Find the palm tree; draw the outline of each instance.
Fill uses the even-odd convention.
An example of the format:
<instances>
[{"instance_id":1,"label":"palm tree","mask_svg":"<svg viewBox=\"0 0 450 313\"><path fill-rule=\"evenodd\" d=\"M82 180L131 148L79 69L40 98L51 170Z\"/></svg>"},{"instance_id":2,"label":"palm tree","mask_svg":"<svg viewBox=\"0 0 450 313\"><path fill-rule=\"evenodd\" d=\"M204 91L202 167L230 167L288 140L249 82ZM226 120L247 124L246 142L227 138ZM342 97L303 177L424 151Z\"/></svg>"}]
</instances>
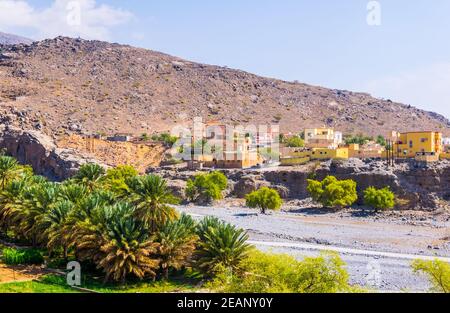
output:
<instances>
[{"instance_id":1,"label":"palm tree","mask_svg":"<svg viewBox=\"0 0 450 313\"><path fill-rule=\"evenodd\" d=\"M99 165L94 163L89 163L81 166L78 172L74 177L73 180L84 185L91 191L99 187L103 178L105 174L105 169Z\"/></svg>"},{"instance_id":2,"label":"palm tree","mask_svg":"<svg viewBox=\"0 0 450 313\"><path fill-rule=\"evenodd\" d=\"M214 218L207 218L199 224L198 233L200 238L199 245L196 255L197 265L202 272L208 275L211 275L221 270L226 269L234 270L239 269L239 264L246 256L251 249L251 245L247 244L248 236L246 232L242 229L237 228L233 225L222 222Z\"/></svg>"},{"instance_id":3,"label":"palm tree","mask_svg":"<svg viewBox=\"0 0 450 313\"><path fill-rule=\"evenodd\" d=\"M164 279L168 279L169 273L169 269L173 268L177 270L188 264L195 249L198 238L195 232L195 223L191 217L183 214L179 220L169 222L158 231L155 236L155 241L159 244L157 248L157 254L160 260L160 266L162 270Z\"/></svg>"},{"instance_id":4,"label":"palm tree","mask_svg":"<svg viewBox=\"0 0 450 313\"><path fill-rule=\"evenodd\" d=\"M153 175L148 175L141 177L135 177L127 181L127 183L131 191L130 200L135 204L136 208L135 214L137 218L149 226L151 232L155 232L160 227L166 223L177 218L177 213L174 208L169 205L178 203L178 199L173 196L167 187L166 181L159 176Z\"/></svg>"},{"instance_id":5,"label":"palm tree","mask_svg":"<svg viewBox=\"0 0 450 313\"><path fill-rule=\"evenodd\" d=\"M25 189L24 194L24 198L18 217L19 229L24 236L26 238L30 239L33 246L36 246L40 241L44 241L45 237L44 232L47 226L43 219L45 215L57 201L58 195L58 184L46 182L42 184L35 184Z\"/></svg>"},{"instance_id":6,"label":"palm tree","mask_svg":"<svg viewBox=\"0 0 450 313\"><path fill-rule=\"evenodd\" d=\"M88 192L87 187L81 184L77 184L73 181L70 181L70 180L61 185L60 192L60 196L62 199L67 200L73 203L77 203L82 200L85 199L88 194Z\"/></svg>"},{"instance_id":7,"label":"palm tree","mask_svg":"<svg viewBox=\"0 0 450 313\"><path fill-rule=\"evenodd\" d=\"M5 156L0 156L0 187L3 189L7 183L9 181L15 178L21 171L22 170L17 161L17 160L11 157Z\"/></svg>"},{"instance_id":8,"label":"palm tree","mask_svg":"<svg viewBox=\"0 0 450 313\"><path fill-rule=\"evenodd\" d=\"M14 180L7 184L0 192L0 225L4 230L5 234L9 233L8 232L8 228L18 213L22 199L23 199L23 193L28 182L24 179L19 180Z\"/></svg>"},{"instance_id":9,"label":"palm tree","mask_svg":"<svg viewBox=\"0 0 450 313\"><path fill-rule=\"evenodd\" d=\"M74 203L68 200L63 200L58 202L45 213L41 221L45 226L44 236L46 237L46 245L51 255L56 248L62 247L63 251L63 256L66 260L68 256L69 241L70 235L65 227L68 217L71 211L74 207Z\"/></svg>"},{"instance_id":10,"label":"palm tree","mask_svg":"<svg viewBox=\"0 0 450 313\"><path fill-rule=\"evenodd\" d=\"M78 237L78 241L76 247L82 260L93 260L99 269L103 270L105 274L105 281L112 279L124 283L127 276L132 275L140 279L144 278L148 276L154 278L156 275L155 271L158 267L159 261L151 256L156 252L156 244L151 239L148 230L143 223L135 219L134 214L134 207L127 203L119 202L112 206L99 207L92 220L84 225L84 229Z\"/></svg>"}]
</instances>

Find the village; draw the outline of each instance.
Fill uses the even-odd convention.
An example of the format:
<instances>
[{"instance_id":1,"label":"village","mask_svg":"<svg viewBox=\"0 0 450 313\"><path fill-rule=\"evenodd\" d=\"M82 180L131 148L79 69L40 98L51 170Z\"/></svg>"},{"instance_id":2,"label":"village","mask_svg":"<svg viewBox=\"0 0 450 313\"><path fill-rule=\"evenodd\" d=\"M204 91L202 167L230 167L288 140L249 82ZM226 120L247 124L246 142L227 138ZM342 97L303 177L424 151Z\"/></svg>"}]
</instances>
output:
<instances>
[{"instance_id":1,"label":"village","mask_svg":"<svg viewBox=\"0 0 450 313\"><path fill-rule=\"evenodd\" d=\"M402 132L392 131L385 136L381 135L375 138L362 135L350 136L334 129L325 127L317 128L308 128L297 134L287 134L279 133L278 127L266 127L264 132L258 132L252 133L228 127L217 122L211 122L206 124L201 132L193 135L177 136L166 133L151 136L145 135L136 138L129 134L118 134L106 137L94 136L98 139L113 142L128 142L141 145L146 144L154 144L159 141L167 147L166 158L172 160L173 164L185 163L187 167L192 170L207 168L214 169L241 169L273 167L291 167L300 166L312 161L359 159L385 160L388 164L398 161L413 160L419 163L426 164L450 159L450 138L443 137L442 133L434 131L420 131ZM85 138L87 144L92 142L92 135Z\"/></svg>"}]
</instances>

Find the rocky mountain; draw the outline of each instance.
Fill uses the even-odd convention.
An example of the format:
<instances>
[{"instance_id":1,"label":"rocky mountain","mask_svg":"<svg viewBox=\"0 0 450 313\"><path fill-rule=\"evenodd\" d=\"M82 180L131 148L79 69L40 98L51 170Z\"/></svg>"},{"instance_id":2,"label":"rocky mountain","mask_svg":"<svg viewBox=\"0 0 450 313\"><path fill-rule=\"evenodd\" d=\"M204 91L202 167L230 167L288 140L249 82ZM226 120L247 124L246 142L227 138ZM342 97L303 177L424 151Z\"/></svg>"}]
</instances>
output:
<instances>
[{"instance_id":1,"label":"rocky mountain","mask_svg":"<svg viewBox=\"0 0 450 313\"><path fill-rule=\"evenodd\" d=\"M41 130L54 138L71 133L112 133L121 132L137 134L167 131L177 124L190 124L193 117L200 116L207 120L220 120L230 124L271 123L279 122L283 132L299 131L307 127L331 126L348 133L385 134L391 130L439 130L450 137L450 122L440 115L388 100L376 99L365 93L331 89L258 76L243 71L191 62L154 51L105 42L60 37L30 44L0 45L0 123L22 128Z\"/></svg>"},{"instance_id":2,"label":"rocky mountain","mask_svg":"<svg viewBox=\"0 0 450 313\"><path fill-rule=\"evenodd\" d=\"M33 40L23 37L6 33L2 32L0 32L0 44L3 45L25 44L30 44L34 41Z\"/></svg>"}]
</instances>

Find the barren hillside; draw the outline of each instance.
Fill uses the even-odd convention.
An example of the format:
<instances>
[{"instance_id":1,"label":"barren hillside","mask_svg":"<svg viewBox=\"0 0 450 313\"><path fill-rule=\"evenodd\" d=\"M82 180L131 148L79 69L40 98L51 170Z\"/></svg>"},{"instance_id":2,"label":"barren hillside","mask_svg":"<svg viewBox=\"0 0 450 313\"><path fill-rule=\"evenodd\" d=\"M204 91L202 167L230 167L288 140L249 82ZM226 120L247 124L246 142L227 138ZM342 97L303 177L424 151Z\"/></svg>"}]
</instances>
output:
<instances>
[{"instance_id":1,"label":"barren hillside","mask_svg":"<svg viewBox=\"0 0 450 313\"><path fill-rule=\"evenodd\" d=\"M282 131L298 131L306 127L328 125L349 133L385 134L390 130L415 130L420 129L439 130L450 136L450 122L442 116L417 109L411 106L373 98L367 94L325 88L261 77L242 71L190 62L157 52L104 42L59 37L27 45L0 46L0 93L1 123L42 130L54 137L72 133L108 133L125 132L137 134L169 130L176 123L187 123L195 116L236 124L280 122Z\"/></svg>"}]
</instances>

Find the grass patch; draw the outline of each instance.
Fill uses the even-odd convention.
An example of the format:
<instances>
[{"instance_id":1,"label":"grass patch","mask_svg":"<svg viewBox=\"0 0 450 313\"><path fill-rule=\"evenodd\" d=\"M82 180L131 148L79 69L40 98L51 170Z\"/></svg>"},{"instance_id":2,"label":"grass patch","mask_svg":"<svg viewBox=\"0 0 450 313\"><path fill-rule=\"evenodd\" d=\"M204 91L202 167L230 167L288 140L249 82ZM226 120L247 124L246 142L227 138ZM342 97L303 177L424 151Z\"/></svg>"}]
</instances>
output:
<instances>
[{"instance_id":1,"label":"grass patch","mask_svg":"<svg viewBox=\"0 0 450 313\"><path fill-rule=\"evenodd\" d=\"M195 281L190 281L173 279L168 281L142 282L134 283L130 283L126 285L106 284L102 284L101 282L91 278L83 280L81 287L101 293L158 293L181 292L192 292L196 290ZM67 285L65 277L54 275L48 275L43 277L38 281L33 281L9 283L0 284L0 293L77 293L78 291Z\"/></svg>"}]
</instances>

